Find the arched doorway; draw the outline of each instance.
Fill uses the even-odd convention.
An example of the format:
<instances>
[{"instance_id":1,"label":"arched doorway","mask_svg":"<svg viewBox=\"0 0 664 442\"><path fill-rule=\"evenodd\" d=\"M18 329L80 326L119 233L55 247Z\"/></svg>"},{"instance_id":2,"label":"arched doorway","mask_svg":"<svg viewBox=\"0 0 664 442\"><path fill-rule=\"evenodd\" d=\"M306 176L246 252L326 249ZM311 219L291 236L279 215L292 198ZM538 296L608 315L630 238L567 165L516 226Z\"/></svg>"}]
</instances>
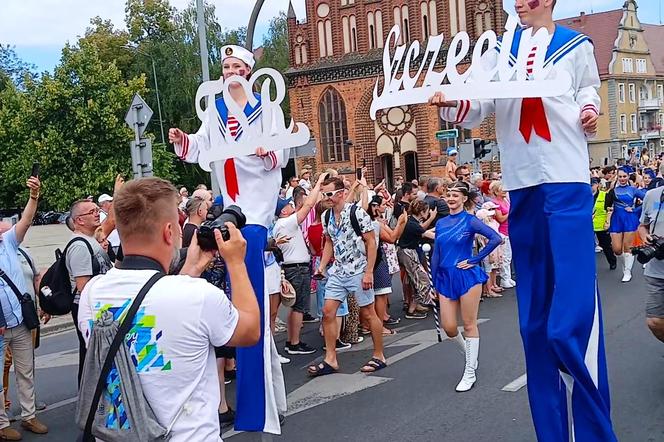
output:
<instances>
[{"instance_id":1,"label":"arched doorway","mask_svg":"<svg viewBox=\"0 0 664 442\"><path fill-rule=\"evenodd\" d=\"M414 180L418 178L418 171L417 156L416 152L410 151L403 154L404 165L405 173L405 177L406 181L410 181Z\"/></svg>"}]
</instances>

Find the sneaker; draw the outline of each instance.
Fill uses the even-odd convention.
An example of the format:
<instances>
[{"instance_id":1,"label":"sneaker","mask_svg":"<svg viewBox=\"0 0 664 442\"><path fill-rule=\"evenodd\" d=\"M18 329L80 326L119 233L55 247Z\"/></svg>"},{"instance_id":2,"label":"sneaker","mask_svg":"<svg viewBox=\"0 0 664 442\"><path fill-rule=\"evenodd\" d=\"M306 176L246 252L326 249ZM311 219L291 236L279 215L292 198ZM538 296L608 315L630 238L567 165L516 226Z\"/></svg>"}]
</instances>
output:
<instances>
[{"instance_id":1,"label":"sneaker","mask_svg":"<svg viewBox=\"0 0 664 442\"><path fill-rule=\"evenodd\" d=\"M337 339L335 346L335 348L337 352L346 350L351 348L353 346L349 343L345 343L339 339ZM326 350L326 346L324 345L322 350Z\"/></svg>"},{"instance_id":2,"label":"sneaker","mask_svg":"<svg viewBox=\"0 0 664 442\"><path fill-rule=\"evenodd\" d=\"M411 313L407 312L405 316L408 319L416 319L418 320L427 318L428 314L423 312L413 311L415 312Z\"/></svg>"},{"instance_id":3,"label":"sneaker","mask_svg":"<svg viewBox=\"0 0 664 442\"><path fill-rule=\"evenodd\" d=\"M350 344L355 345L362 343L364 341L364 337L360 336L359 336L355 342L350 342Z\"/></svg>"},{"instance_id":4,"label":"sneaker","mask_svg":"<svg viewBox=\"0 0 664 442\"><path fill-rule=\"evenodd\" d=\"M235 416L235 412L229 406L227 411L224 413L218 413L220 428L222 428L235 425L234 424Z\"/></svg>"},{"instance_id":5,"label":"sneaker","mask_svg":"<svg viewBox=\"0 0 664 442\"><path fill-rule=\"evenodd\" d=\"M35 407L36 411L42 411L47 408L47 404L45 402L41 401L36 401L35 403Z\"/></svg>"},{"instance_id":6,"label":"sneaker","mask_svg":"<svg viewBox=\"0 0 664 442\"><path fill-rule=\"evenodd\" d=\"M44 434L48 433L48 427L42 423L36 418L31 419L26 421L21 422L21 427L31 432L38 434Z\"/></svg>"},{"instance_id":7,"label":"sneaker","mask_svg":"<svg viewBox=\"0 0 664 442\"><path fill-rule=\"evenodd\" d=\"M500 286L501 288L506 289L510 289L515 287L517 285L511 280L503 280L505 281L501 281Z\"/></svg>"},{"instance_id":8,"label":"sneaker","mask_svg":"<svg viewBox=\"0 0 664 442\"><path fill-rule=\"evenodd\" d=\"M279 360L280 364L287 364L291 362L291 360L290 359L283 356L279 354Z\"/></svg>"},{"instance_id":9,"label":"sneaker","mask_svg":"<svg viewBox=\"0 0 664 442\"><path fill-rule=\"evenodd\" d=\"M275 333L279 333L284 332L287 330L287 327L285 322L278 318L275 321Z\"/></svg>"},{"instance_id":10,"label":"sneaker","mask_svg":"<svg viewBox=\"0 0 664 442\"><path fill-rule=\"evenodd\" d=\"M232 381L229 379L225 379L224 381L224 385L229 385Z\"/></svg>"},{"instance_id":11,"label":"sneaker","mask_svg":"<svg viewBox=\"0 0 664 442\"><path fill-rule=\"evenodd\" d=\"M305 355L315 353L316 349L309 347L305 342L300 342L297 344L287 344L285 351L289 354L294 355Z\"/></svg>"},{"instance_id":12,"label":"sneaker","mask_svg":"<svg viewBox=\"0 0 664 442\"><path fill-rule=\"evenodd\" d=\"M314 317L309 313L304 313L303 316L303 323L314 323L319 322L319 318L315 317Z\"/></svg>"},{"instance_id":13,"label":"sneaker","mask_svg":"<svg viewBox=\"0 0 664 442\"><path fill-rule=\"evenodd\" d=\"M604 250L599 246L596 246L595 249L595 253L600 253Z\"/></svg>"},{"instance_id":14,"label":"sneaker","mask_svg":"<svg viewBox=\"0 0 664 442\"><path fill-rule=\"evenodd\" d=\"M238 370L234 369L232 370L224 370L224 375L225 379L227 379L231 380L236 379L237 371Z\"/></svg>"},{"instance_id":15,"label":"sneaker","mask_svg":"<svg viewBox=\"0 0 664 442\"><path fill-rule=\"evenodd\" d=\"M280 426L283 426L285 423L285 416L283 414L279 414L278 417L279 418L279 422Z\"/></svg>"},{"instance_id":16,"label":"sneaker","mask_svg":"<svg viewBox=\"0 0 664 442\"><path fill-rule=\"evenodd\" d=\"M7 428L0 429L0 440L14 441L18 441L22 439L22 437L21 433L14 429L10 427L5 427Z\"/></svg>"},{"instance_id":17,"label":"sneaker","mask_svg":"<svg viewBox=\"0 0 664 442\"><path fill-rule=\"evenodd\" d=\"M386 321L383 321L384 325L387 326L391 326L398 325L400 322L400 318L395 318L390 316Z\"/></svg>"}]
</instances>

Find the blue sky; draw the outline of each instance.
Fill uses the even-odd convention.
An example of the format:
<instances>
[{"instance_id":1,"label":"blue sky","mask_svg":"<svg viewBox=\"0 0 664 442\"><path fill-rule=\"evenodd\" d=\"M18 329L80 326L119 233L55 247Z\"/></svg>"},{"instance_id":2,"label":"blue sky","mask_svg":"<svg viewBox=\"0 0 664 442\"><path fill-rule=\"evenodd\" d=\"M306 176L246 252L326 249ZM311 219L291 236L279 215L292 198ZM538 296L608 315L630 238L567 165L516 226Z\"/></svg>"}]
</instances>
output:
<instances>
[{"instance_id":1,"label":"blue sky","mask_svg":"<svg viewBox=\"0 0 664 442\"><path fill-rule=\"evenodd\" d=\"M76 41L77 37L83 34L91 18L98 15L105 19L110 19L119 27L124 27L124 12L125 0L1 0L3 12L0 16L0 43L16 46L17 54L26 61L37 65L39 71L52 69L59 61L61 49L67 41ZM207 0L216 6L218 19L222 26L232 28L246 25L254 2L253 0ZM625 0L559 0L556 9L556 19L576 15L581 11L589 13L621 8ZM255 43L259 45L271 19L281 10L287 10L289 0L266 0L259 19ZM664 3L664 0L639 0L639 16L644 23L660 23L659 2ZM304 0L293 0L293 4L299 19L304 19ZM171 0L171 4L178 9L184 8L191 0ZM513 0L503 0L509 11L513 9ZM220 14L219 11L232 11L227 14Z\"/></svg>"}]
</instances>

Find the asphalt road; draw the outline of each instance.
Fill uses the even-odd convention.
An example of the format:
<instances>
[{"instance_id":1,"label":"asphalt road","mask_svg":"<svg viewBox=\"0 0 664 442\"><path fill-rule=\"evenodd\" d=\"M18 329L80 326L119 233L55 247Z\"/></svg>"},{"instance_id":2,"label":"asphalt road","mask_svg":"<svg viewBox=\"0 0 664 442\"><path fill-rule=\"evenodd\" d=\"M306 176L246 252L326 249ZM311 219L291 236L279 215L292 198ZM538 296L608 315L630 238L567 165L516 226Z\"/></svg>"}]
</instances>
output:
<instances>
[{"instance_id":1,"label":"asphalt road","mask_svg":"<svg viewBox=\"0 0 664 442\"><path fill-rule=\"evenodd\" d=\"M273 439L292 442L317 440L328 441L534 441L535 437L528 406L526 389L519 380L525 371L516 313L516 302L513 289L502 298L483 301L480 310L481 351L477 385L470 392L461 394L453 392L463 370L463 357L451 341L436 344L432 318L421 321L402 320L398 335L386 339L389 368L370 376L358 374L359 369L370 356L370 340L340 355L341 374L310 380L306 374L306 366L322 354L292 357L292 362L284 366L290 409L282 436ZM650 335L644 324L644 286L639 268L632 283L620 284L618 271L610 272L598 254L600 287L602 294L606 344L612 399L612 413L615 430L620 440L629 442L664 441L664 345ZM24 441L73 441L77 433L73 423L76 389L76 338L72 331L46 338L37 354L37 395L50 406L38 416L51 428L47 436L24 434ZM321 349L322 341L318 334L318 324L306 324L302 340ZM223 439L234 442L261 441L261 435L227 432ZM391 313L400 314L400 293L394 293ZM277 336L278 348L283 349L284 333ZM13 399L12 412L21 413ZM513 392L501 390L512 383ZM232 383L228 388L232 398L234 392ZM11 397L15 397L12 378Z\"/></svg>"}]
</instances>

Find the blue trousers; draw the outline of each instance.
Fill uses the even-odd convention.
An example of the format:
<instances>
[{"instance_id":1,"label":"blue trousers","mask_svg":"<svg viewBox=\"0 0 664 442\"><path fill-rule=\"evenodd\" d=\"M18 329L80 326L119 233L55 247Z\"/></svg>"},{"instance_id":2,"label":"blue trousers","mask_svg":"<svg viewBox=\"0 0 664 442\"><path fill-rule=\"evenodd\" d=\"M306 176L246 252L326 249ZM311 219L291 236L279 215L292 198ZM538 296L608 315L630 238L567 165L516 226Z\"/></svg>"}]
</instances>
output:
<instances>
[{"instance_id":1,"label":"blue trousers","mask_svg":"<svg viewBox=\"0 0 664 442\"><path fill-rule=\"evenodd\" d=\"M237 409L235 423L235 430L242 431L262 431L267 428L278 427L278 414L273 394L267 389L272 389L272 385L267 385L266 379L271 377L266 375L266 370L271 370L270 354L265 342L269 337L269 330L266 326L265 319L269 311L264 280L264 253L267 243L267 228L257 225L247 225L240 231L247 242L245 262L251 283L256 295L261 315L261 338L255 346L237 348L237 385L236 389L237 403Z\"/></svg>"},{"instance_id":2,"label":"blue trousers","mask_svg":"<svg viewBox=\"0 0 664 442\"><path fill-rule=\"evenodd\" d=\"M603 335L600 300L596 276L593 229L591 216L593 203L590 185L581 183L550 183L510 192L511 208L509 219L509 233L518 280L517 288L520 328L526 359L528 392L532 416L538 441L565 442L572 440L587 442L608 442L617 440L612 428L610 416L610 400Z\"/></svg>"}]
</instances>

